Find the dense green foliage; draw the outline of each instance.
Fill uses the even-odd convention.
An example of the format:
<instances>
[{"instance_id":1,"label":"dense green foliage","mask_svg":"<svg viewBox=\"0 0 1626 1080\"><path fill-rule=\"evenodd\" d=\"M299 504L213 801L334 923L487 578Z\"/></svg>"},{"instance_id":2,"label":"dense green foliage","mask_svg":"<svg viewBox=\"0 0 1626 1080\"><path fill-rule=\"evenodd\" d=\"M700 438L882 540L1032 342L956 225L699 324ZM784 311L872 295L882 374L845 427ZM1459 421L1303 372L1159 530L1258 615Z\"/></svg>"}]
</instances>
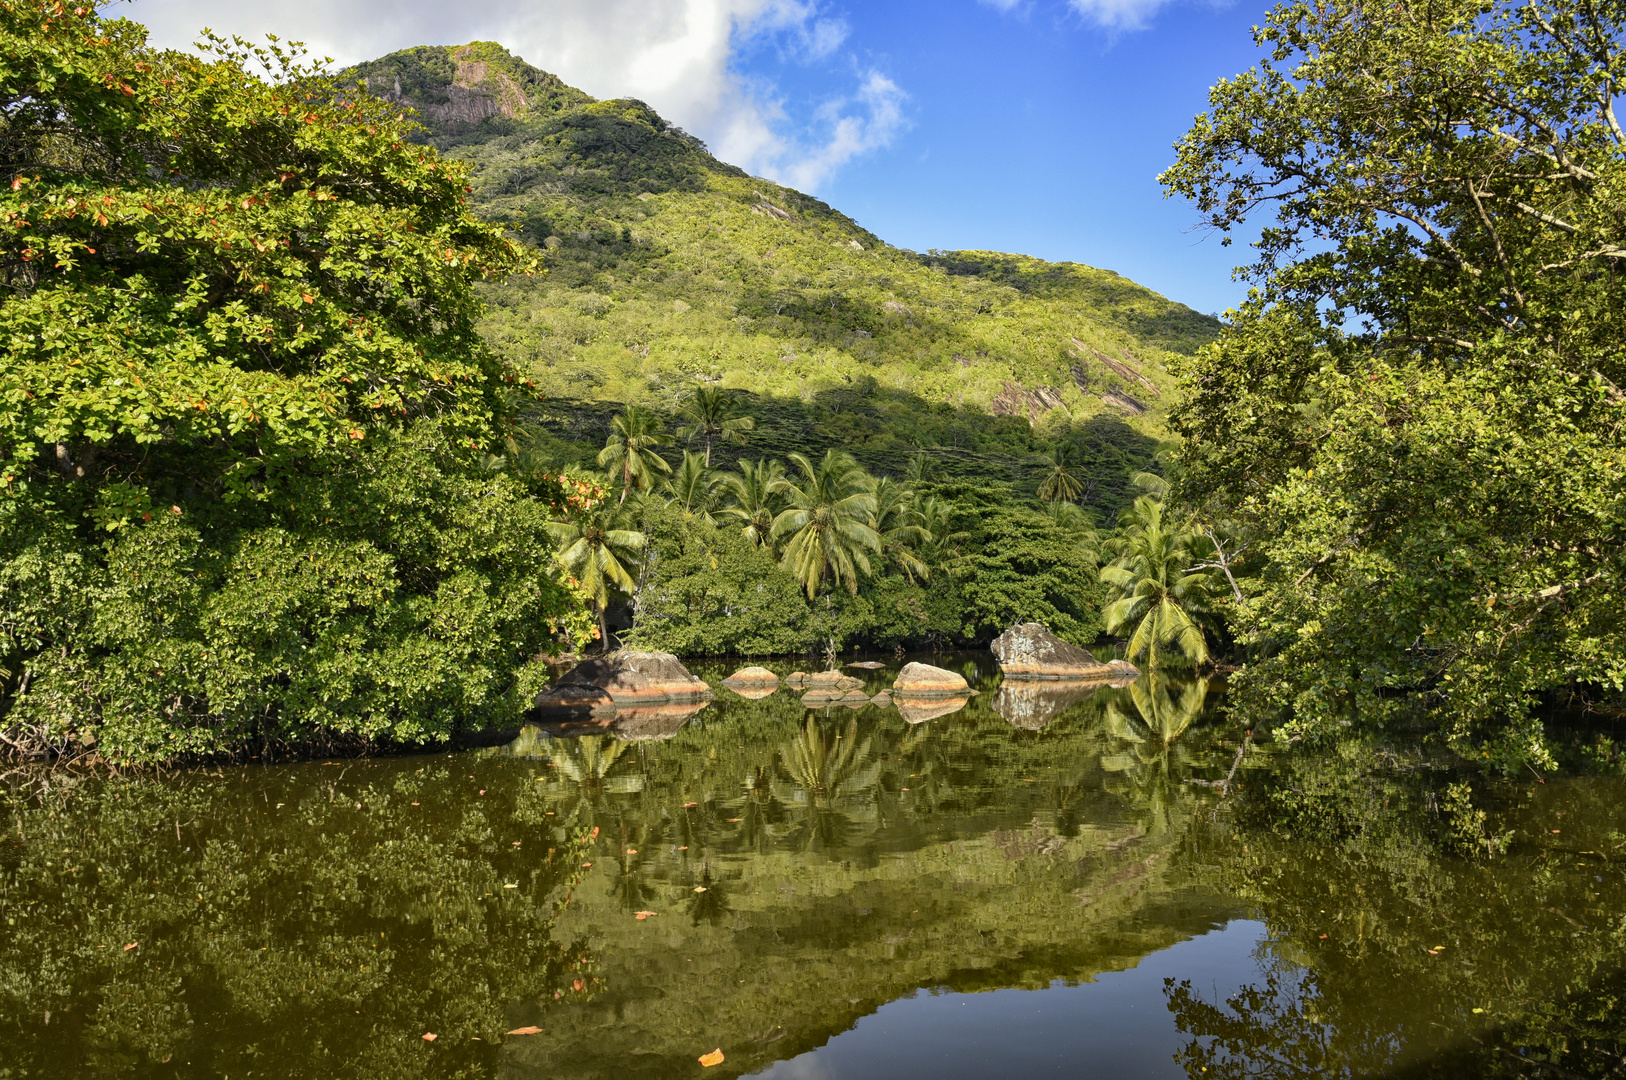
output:
<instances>
[{"instance_id":1,"label":"dense green foliage","mask_svg":"<svg viewBox=\"0 0 1626 1080\"><path fill-rule=\"evenodd\" d=\"M555 480L489 474L481 454L500 440L516 375L478 339L477 279L527 269L526 252L471 213L463 171L410 141L396 110L371 99L344 100L333 83L275 48L250 54L216 41L208 58L148 49L142 27L75 8L21 2L0 4L0 270L6 280L0 323L0 736L20 750L94 743L113 759L159 759L231 749L255 740L432 740L521 710L543 671L534 658L582 609L544 557L546 517L568 494ZM246 72L248 62L270 68L270 82Z\"/></svg>"},{"instance_id":2,"label":"dense green foliage","mask_svg":"<svg viewBox=\"0 0 1626 1080\"><path fill-rule=\"evenodd\" d=\"M490 343L550 395L670 406L700 379L794 400L870 378L887 394L908 394L926 405L968 405L1032 419L1055 410L1075 419L1126 414L1147 432L1160 432L1170 381L1161 368L1170 352L1186 352L1213 337L1218 323L1103 270L986 252L914 253L891 248L825 203L722 164L639 101L594 102L487 42L452 48L407 50L352 69L342 77L417 109L428 143L469 164L478 211L548 250L549 279L514 279L486 288L492 306L480 326Z\"/></svg>"},{"instance_id":3,"label":"dense green foliage","mask_svg":"<svg viewBox=\"0 0 1626 1080\"><path fill-rule=\"evenodd\" d=\"M1337 1L1277 8L1257 36L1270 59L1212 90L1211 109L1184 138L1165 184L1197 201L1213 228L1231 230L1258 208L1277 207L1250 272L1258 287L1216 343L1179 364L1186 393L1173 424L1185 437L1183 493L1229 526L1251 572L1235 625L1259 658L1238 684L1255 715L1288 707L1301 732L1326 735L1340 723L1428 705L1460 751L1505 767L1552 761L1534 710L1543 693L1571 685L1617 694L1625 684L1626 465L1620 431L1626 416L1626 285L1626 138L1615 112L1626 70L1626 14L1619 4L1432 3L1377 6Z\"/></svg>"}]
</instances>

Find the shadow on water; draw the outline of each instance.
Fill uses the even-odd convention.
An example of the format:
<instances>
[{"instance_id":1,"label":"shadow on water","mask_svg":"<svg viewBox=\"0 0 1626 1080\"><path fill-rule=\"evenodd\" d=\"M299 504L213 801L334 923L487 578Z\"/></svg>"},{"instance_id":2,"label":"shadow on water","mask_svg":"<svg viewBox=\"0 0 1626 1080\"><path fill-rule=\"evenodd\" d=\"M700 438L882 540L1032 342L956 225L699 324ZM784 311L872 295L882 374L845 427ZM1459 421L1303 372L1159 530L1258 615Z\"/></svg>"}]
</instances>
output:
<instances>
[{"instance_id":1,"label":"shadow on water","mask_svg":"<svg viewBox=\"0 0 1626 1080\"><path fill-rule=\"evenodd\" d=\"M1269 744L1247 758L1232 796L1187 781L1221 777L1235 756L1219 684L1152 673L1124 687L1002 686L987 653L921 658L965 673L978 693L929 718L861 702L810 711L787 689L755 697L722 690L711 704L624 711L607 724L527 730L509 747L449 755L124 777L42 773L10 776L0 855L0 1023L6 1026L0 1076L657 1077L696 1075L700 1053L725 1051L708 1076L988 1076L1015 1068L1073 1074L1092 1061L1120 1076L1238 1077L1611 1075L1620 1065L1626 783L1576 778L1509 792L1498 818L1522 838L1503 860L1463 862L1432 841L1403 783L1350 772L1349 754L1279 762ZM1340 832L1277 828L1241 813L1264 790L1312 808L1338 799ZM871 695L890 685L896 666L852 670ZM695 671L716 687L726 669L697 663Z\"/></svg>"}]
</instances>

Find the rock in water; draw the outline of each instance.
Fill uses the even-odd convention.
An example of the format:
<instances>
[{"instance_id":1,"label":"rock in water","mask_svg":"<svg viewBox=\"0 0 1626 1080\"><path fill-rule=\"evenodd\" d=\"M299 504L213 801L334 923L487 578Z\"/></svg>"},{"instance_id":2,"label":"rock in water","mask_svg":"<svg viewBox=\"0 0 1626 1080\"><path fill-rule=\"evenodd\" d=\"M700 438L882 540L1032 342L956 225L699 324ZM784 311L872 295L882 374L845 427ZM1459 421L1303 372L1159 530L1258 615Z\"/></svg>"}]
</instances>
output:
<instances>
[{"instance_id":1,"label":"rock in water","mask_svg":"<svg viewBox=\"0 0 1626 1080\"><path fill-rule=\"evenodd\" d=\"M533 702L533 708L543 719L550 720L585 719L590 718L606 720L616 712L615 700L604 690L595 686L558 684L538 694Z\"/></svg>"},{"instance_id":2,"label":"rock in water","mask_svg":"<svg viewBox=\"0 0 1626 1080\"><path fill-rule=\"evenodd\" d=\"M1040 623L1024 623L1012 627L995 639L990 646L1006 679L1063 680L1085 679L1111 680L1125 677L1124 667L1137 676L1139 671L1122 661L1114 661L1111 665L1099 662L1089 651L1059 639Z\"/></svg>"},{"instance_id":3,"label":"rock in water","mask_svg":"<svg viewBox=\"0 0 1626 1080\"><path fill-rule=\"evenodd\" d=\"M944 697L960 695L968 696L970 686L961 675L947 670L912 661L901 670L892 687L893 697Z\"/></svg>"},{"instance_id":4,"label":"rock in water","mask_svg":"<svg viewBox=\"0 0 1626 1080\"><path fill-rule=\"evenodd\" d=\"M863 684L861 679L846 675L838 671L826 671L811 676L807 681L808 688L815 690L838 690L844 692L861 687Z\"/></svg>"},{"instance_id":5,"label":"rock in water","mask_svg":"<svg viewBox=\"0 0 1626 1080\"><path fill-rule=\"evenodd\" d=\"M690 701L626 707L618 709L608 732L616 738L627 741L661 740L673 737L695 714L710 705L702 701Z\"/></svg>"},{"instance_id":6,"label":"rock in water","mask_svg":"<svg viewBox=\"0 0 1626 1080\"><path fill-rule=\"evenodd\" d=\"M735 672L723 680L723 684L733 688L744 686L760 687L765 686L777 687L780 681L778 676L768 669L758 666L749 666Z\"/></svg>"},{"instance_id":7,"label":"rock in water","mask_svg":"<svg viewBox=\"0 0 1626 1080\"><path fill-rule=\"evenodd\" d=\"M556 689L568 686L594 687L607 692L617 705L650 703L668 700L691 700L710 697L713 693L708 685L687 671L674 655L669 653L620 650L605 656L586 660L560 679Z\"/></svg>"},{"instance_id":8,"label":"rock in water","mask_svg":"<svg viewBox=\"0 0 1626 1080\"><path fill-rule=\"evenodd\" d=\"M1004 680L993 696L992 707L1003 718L1016 727L1027 730L1039 730L1046 726L1065 711L1093 696L1109 684L1098 680L1043 681L1011 677Z\"/></svg>"},{"instance_id":9,"label":"rock in water","mask_svg":"<svg viewBox=\"0 0 1626 1080\"><path fill-rule=\"evenodd\" d=\"M785 677L784 683L787 687L794 688L805 686L808 680L806 672L794 671Z\"/></svg>"},{"instance_id":10,"label":"rock in water","mask_svg":"<svg viewBox=\"0 0 1626 1080\"><path fill-rule=\"evenodd\" d=\"M966 707L970 699L968 695L963 694L955 696L930 698L924 697L897 699L896 705L902 719L911 724L918 724L957 712Z\"/></svg>"}]
</instances>

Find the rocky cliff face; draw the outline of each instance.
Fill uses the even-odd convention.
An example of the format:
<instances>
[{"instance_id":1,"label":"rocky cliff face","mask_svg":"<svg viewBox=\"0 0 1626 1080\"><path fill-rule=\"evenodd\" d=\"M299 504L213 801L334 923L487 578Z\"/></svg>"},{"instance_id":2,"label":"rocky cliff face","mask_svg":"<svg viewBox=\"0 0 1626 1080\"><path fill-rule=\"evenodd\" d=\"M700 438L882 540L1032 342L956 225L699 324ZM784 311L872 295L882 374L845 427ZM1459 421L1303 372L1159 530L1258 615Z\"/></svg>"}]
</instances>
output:
<instances>
[{"instance_id":1,"label":"rocky cliff face","mask_svg":"<svg viewBox=\"0 0 1626 1080\"><path fill-rule=\"evenodd\" d=\"M493 42L476 42L461 46L421 47L404 50L350 69L341 78L357 81L374 95L413 109L433 137L453 137L472 133L491 118L515 119L529 114L553 112L564 106L583 104L593 100L552 75L530 66Z\"/></svg>"}]
</instances>

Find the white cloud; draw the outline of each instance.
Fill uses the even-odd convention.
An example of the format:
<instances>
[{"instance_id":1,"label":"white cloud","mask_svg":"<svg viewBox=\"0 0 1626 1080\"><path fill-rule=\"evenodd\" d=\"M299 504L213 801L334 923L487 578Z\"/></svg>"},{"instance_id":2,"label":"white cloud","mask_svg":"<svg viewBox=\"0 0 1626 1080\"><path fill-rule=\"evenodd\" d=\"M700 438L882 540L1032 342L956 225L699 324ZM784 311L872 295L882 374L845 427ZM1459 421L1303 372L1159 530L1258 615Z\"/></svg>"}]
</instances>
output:
<instances>
[{"instance_id":1,"label":"white cloud","mask_svg":"<svg viewBox=\"0 0 1626 1080\"><path fill-rule=\"evenodd\" d=\"M154 45L185 48L205 25L219 33L260 41L268 33L306 42L317 56L331 56L342 66L413 45L461 43L478 39L497 40L527 61L600 98L634 97L647 101L669 120L703 138L719 157L753 171L813 188L858 154L885 146L902 126L903 91L881 75L862 72L858 89L815 110L817 140L791 130L790 114L770 83L741 77L733 66L741 47L769 44L788 62L813 63L833 57L850 36L846 21L824 14L812 0L536 0L498 3L486 0L451 5L438 0L273 0L226 6L215 0L138 0L116 11L148 24Z\"/></svg>"},{"instance_id":2,"label":"white cloud","mask_svg":"<svg viewBox=\"0 0 1626 1080\"><path fill-rule=\"evenodd\" d=\"M1106 29L1116 31L1140 30L1146 28L1151 16L1166 4L1169 0L1069 0L1069 6L1088 20Z\"/></svg>"}]
</instances>

